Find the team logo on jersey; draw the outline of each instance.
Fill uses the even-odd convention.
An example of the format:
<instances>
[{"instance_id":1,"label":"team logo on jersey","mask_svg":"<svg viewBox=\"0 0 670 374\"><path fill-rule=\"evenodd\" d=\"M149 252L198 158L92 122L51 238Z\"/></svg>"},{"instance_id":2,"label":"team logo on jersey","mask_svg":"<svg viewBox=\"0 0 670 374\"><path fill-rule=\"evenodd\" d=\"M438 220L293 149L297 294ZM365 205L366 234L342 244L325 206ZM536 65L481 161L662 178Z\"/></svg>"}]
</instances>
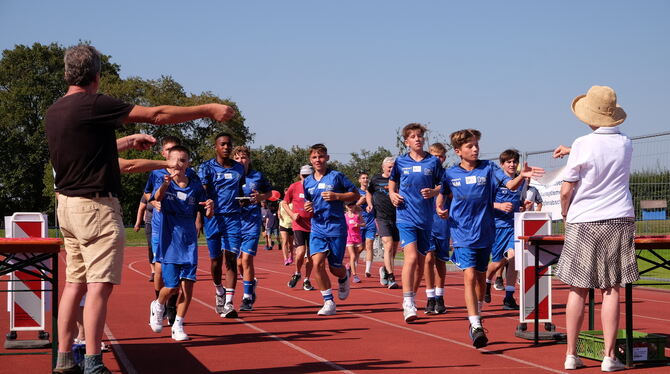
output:
<instances>
[{"instance_id":1,"label":"team logo on jersey","mask_svg":"<svg viewBox=\"0 0 670 374\"><path fill-rule=\"evenodd\" d=\"M412 169L413 172L421 172L422 168L420 165L415 165L417 166L413 166Z\"/></svg>"},{"instance_id":2,"label":"team logo on jersey","mask_svg":"<svg viewBox=\"0 0 670 374\"><path fill-rule=\"evenodd\" d=\"M477 183L477 177L475 176L467 176L465 179L466 184L468 184L468 185Z\"/></svg>"},{"instance_id":3,"label":"team logo on jersey","mask_svg":"<svg viewBox=\"0 0 670 374\"><path fill-rule=\"evenodd\" d=\"M433 169L431 168L424 168L423 170L423 174L427 176L429 176L433 174Z\"/></svg>"},{"instance_id":4,"label":"team logo on jersey","mask_svg":"<svg viewBox=\"0 0 670 374\"><path fill-rule=\"evenodd\" d=\"M460 187L461 185L461 179L459 178L454 178L450 180L452 181L451 182L452 186L456 187Z\"/></svg>"},{"instance_id":5,"label":"team logo on jersey","mask_svg":"<svg viewBox=\"0 0 670 374\"><path fill-rule=\"evenodd\" d=\"M477 184L480 185L486 185L487 181L487 177L483 176L479 176L481 177L477 177Z\"/></svg>"},{"instance_id":6,"label":"team logo on jersey","mask_svg":"<svg viewBox=\"0 0 670 374\"><path fill-rule=\"evenodd\" d=\"M406 168L402 168L403 174L406 175L410 174L411 170L411 168L407 167Z\"/></svg>"},{"instance_id":7,"label":"team logo on jersey","mask_svg":"<svg viewBox=\"0 0 670 374\"><path fill-rule=\"evenodd\" d=\"M187 194L181 191L178 191L176 195L179 200L185 201L187 197Z\"/></svg>"}]
</instances>

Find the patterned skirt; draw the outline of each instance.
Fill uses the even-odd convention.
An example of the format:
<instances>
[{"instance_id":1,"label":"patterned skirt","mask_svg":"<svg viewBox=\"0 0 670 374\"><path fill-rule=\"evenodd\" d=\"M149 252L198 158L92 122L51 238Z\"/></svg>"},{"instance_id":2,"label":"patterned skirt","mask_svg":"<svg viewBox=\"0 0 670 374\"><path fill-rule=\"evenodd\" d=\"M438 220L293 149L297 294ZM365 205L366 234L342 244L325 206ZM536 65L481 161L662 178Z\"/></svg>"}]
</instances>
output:
<instances>
[{"instance_id":1,"label":"patterned skirt","mask_svg":"<svg viewBox=\"0 0 670 374\"><path fill-rule=\"evenodd\" d=\"M567 223L565 230L565 240L563 250L559 259L556 271L557 278L569 285L580 288L590 288L605 289L634 282L639 279L639 275L634 247L635 225L634 218L617 218L593 222L577 223Z\"/></svg>"}]
</instances>

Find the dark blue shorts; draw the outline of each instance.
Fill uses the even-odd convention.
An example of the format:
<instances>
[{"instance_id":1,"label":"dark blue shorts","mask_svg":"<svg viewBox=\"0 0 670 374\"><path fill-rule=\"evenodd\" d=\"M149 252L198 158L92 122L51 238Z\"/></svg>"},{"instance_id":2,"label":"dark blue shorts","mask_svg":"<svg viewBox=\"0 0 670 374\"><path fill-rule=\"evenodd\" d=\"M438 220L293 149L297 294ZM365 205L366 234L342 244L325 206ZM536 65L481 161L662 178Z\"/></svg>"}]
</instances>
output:
<instances>
[{"instance_id":1,"label":"dark blue shorts","mask_svg":"<svg viewBox=\"0 0 670 374\"><path fill-rule=\"evenodd\" d=\"M205 231L207 243L209 250L210 258L216 258L222 255L222 251L228 251L237 254L240 252L241 240L241 222L238 214L224 214L222 215L216 215L211 218L205 218Z\"/></svg>"},{"instance_id":2,"label":"dark blue shorts","mask_svg":"<svg viewBox=\"0 0 670 374\"><path fill-rule=\"evenodd\" d=\"M180 282L182 279L187 280L196 281L197 264L182 264L162 263L162 276L164 283L165 287L170 288L175 288L179 287Z\"/></svg>"},{"instance_id":3,"label":"dark blue shorts","mask_svg":"<svg viewBox=\"0 0 670 374\"><path fill-rule=\"evenodd\" d=\"M418 253L425 256L431 249L430 236L431 238L431 229L428 230L411 225L402 223L398 223L397 225L400 236L400 245L403 247L416 241L416 246Z\"/></svg>"},{"instance_id":4,"label":"dark blue shorts","mask_svg":"<svg viewBox=\"0 0 670 374\"><path fill-rule=\"evenodd\" d=\"M476 248L458 247L453 250L450 260L460 269L463 270L470 268L474 268L480 272L486 272L488 266L491 249L490 247L486 248Z\"/></svg>"},{"instance_id":5,"label":"dark blue shorts","mask_svg":"<svg viewBox=\"0 0 670 374\"><path fill-rule=\"evenodd\" d=\"M329 266L337 268L342 267L342 263L346 247L346 236L329 237L316 235L312 231L309 241L310 245L309 254L311 256L317 253L322 253L327 252L327 258Z\"/></svg>"}]
</instances>

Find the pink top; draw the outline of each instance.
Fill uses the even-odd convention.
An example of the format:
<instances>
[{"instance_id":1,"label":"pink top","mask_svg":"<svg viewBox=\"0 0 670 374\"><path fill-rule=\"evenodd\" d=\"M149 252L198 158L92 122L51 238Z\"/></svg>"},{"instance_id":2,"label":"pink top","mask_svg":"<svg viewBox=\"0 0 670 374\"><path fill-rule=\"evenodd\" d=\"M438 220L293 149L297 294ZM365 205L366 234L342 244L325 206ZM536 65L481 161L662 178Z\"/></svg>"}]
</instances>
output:
<instances>
[{"instance_id":1,"label":"pink top","mask_svg":"<svg viewBox=\"0 0 670 374\"><path fill-rule=\"evenodd\" d=\"M364 223L362 216L358 214L345 213L345 217L347 225L347 244L362 244L362 236L361 238L360 228Z\"/></svg>"}]
</instances>

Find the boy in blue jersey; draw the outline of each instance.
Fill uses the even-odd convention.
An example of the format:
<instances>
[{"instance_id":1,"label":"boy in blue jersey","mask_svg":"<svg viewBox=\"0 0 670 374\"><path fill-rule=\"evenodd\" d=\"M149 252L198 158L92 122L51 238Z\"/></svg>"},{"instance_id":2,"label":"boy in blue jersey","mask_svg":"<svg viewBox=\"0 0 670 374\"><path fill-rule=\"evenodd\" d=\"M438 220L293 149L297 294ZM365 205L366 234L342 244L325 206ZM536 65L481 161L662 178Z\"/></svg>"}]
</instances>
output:
<instances>
[{"instance_id":1,"label":"boy in blue jersey","mask_svg":"<svg viewBox=\"0 0 670 374\"><path fill-rule=\"evenodd\" d=\"M305 202L305 211L314 213L311 220L310 247L309 253L313 264L313 273L318 287L324 299L324 304L317 314L325 316L336 314L336 306L333 300L331 285L326 268L327 261L331 274L338 277L339 288L338 296L340 300L344 300L348 297L350 289L349 280L349 275L342 262L346 250L347 228L344 212L344 203L355 201L360 197L356 188L346 176L339 172L328 168L327 163L329 159L326 146L322 144L316 144L310 147L310 162L314 170L313 174L306 177L303 182Z\"/></svg>"},{"instance_id":2,"label":"boy in blue jersey","mask_svg":"<svg viewBox=\"0 0 670 374\"><path fill-rule=\"evenodd\" d=\"M468 331L474 347L479 348L486 346L488 339L481 324L481 306L483 301L485 285L485 277L492 245L495 237L495 226L493 216L493 204L497 187L502 185L512 190L517 188L525 177L540 177L543 173L543 169L524 166L519 176L513 179L508 176L492 162L478 159L479 153L479 141L481 134L478 130L469 129L453 132L450 137L452 145L461 162L445 171L441 184L441 191L436 200L436 211L442 217L448 217L454 251L451 256L451 261L464 271L464 295L470 324ZM448 210L444 208L445 196L452 194L452 200Z\"/></svg>"},{"instance_id":3,"label":"boy in blue jersey","mask_svg":"<svg viewBox=\"0 0 670 374\"><path fill-rule=\"evenodd\" d=\"M365 172L361 172L358 179L360 188L358 190L360 197L357 203L361 208L362 213L361 213L365 223L365 227L360 228L362 238L364 241L364 248L366 252L365 269L365 278L371 278L371 268L373 260L373 247L374 241L377 231L375 219L375 212L373 206L367 204L366 195L369 183L369 174Z\"/></svg>"},{"instance_id":4,"label":"boy in blue jersey","mask_svg":"<svg viewBox=\"0 0 670 374\"><path fill-rule=\"evenodd\" d=\"M244 166L245 172L245 183L242 187L245 195L239 199L242 205L241 224L242 239L237 264L243 275L243 293L242 303L240 307L241 311L253 311L253 304L256 300L255 290L257 282L255 278L254 257L256 256L259 239L261 232L262 217L259 202L270 197L272 188L270 184L263 175L259 172L250 168L251 160L251 153L248 147L244 146L238 146L233 149L232 155L234 160Z\"/></svg>"},{"instance_id":5,"label":"boy in blue jersey","mask_svg":"<svg viewBox=\"0 0 670 374\"><path fill-rule=\"evenodd\" d=\"M245 173L244 166L230 158L232 149L232 135L225 133L218 133L215 139L215 157L201 164L199 170L199 175L208 197L214 201L214 217L205 219L204 228L211 261L211 270L212 278L215 288L215 309L217 314L224 318L236 318L237 314L233 305L233 300L237 278L237 258L239 254L242 236L240 215L241 207L237 197L244 196L242 187L245 183ZM225 259L226 269L225 290L221 284L223 263Z\"/></svg>"},{"instance_id":6,"label":"boy in blue jersey","mask_svg":"<svg viewBox=\"0 0 670 374\"><path fill-rule=\"evenodd\" d=\"M430 241L430 251L426 254L424 271L427 302L424 314L441 314L446 313L446 309L443 296L446 277L446 261L449 261L449 233L448 220L440 218L435 210L433 217L433 222ZM447 148L441 143L434 143L429 148L430 154L438 158L441 164L445 162ZM419 284L422 279L418 278L415 284Z\"/></svg>"},{"instance_id":7,"label":"boy in blue jersey","mask_svg":"<svg viewBox=\"0 0 670 374\"><path fill-rule=\"evenodd\" d=\"M195 226L196 212L204 207L206 216L211 217L213 213L213 201L206 198L205 192L199 180L186 177L185 169L189 162L189 151L181 146L174 146L169 149L168 160L177 159L185 165L184 169L168 169L168 174L164 175L162 182L158 185L153 195L155 200L161 202L162 217L158 235L160 245L155 257L162 265L162 274L164 285L156 300L152 301L150 309L150 326L154 332L161 332L163 327L162 321L165 310L165 304L170 297L176 294L181 290L177 304L176 317L171 330L173 340L181 341L190 339L183 329L184 319L192 297L193 285L196 279L197 261L197 231Z\"/></svg>"},{"instance_id":8,"label":"boy in blue jersey","mask_svg":"<svg viewBox=\"0 0 670 374\"><path fill-rule=\"evenodd\" d=\"M517 271L514 268L514 212L520 211L522 200L521 196L526 180L515 190L508 189L504 186L499 186L496 193L494 205L495 235L495 241L492 248L491 261L488 267L486 279L486 287L484 299L486 303L491 303L491 280L507 263L505 295L503 306L503 310L518 310L519 308L513 296L515 289ZM505 174L511 178L516 177L520 156L518 151L514 149L509 149L502 152L499 157L500 165Z\"/></svg>"},{"instance_id":9,"label":"boy in blue jersey","mask_svg":"<svg viewBox=\"0 0 670 374\"><path fill-rule=\"evenodd\" d=\"M408 153L397 158L391 172L389 183L389 196L396 209L396 221L404 254L402 273L403 304L403 315L405 322L409 323L417 319L416 307L414 299L418 286L417 279L422 279L425 257L430 249L430 239L435 204L433 199L439 192L438 188L443 172L441 161L424 150L426 126L416 123L410 123L403 128L402 132L405 144L409 149Z\"/></svg>"}]
</instances>

